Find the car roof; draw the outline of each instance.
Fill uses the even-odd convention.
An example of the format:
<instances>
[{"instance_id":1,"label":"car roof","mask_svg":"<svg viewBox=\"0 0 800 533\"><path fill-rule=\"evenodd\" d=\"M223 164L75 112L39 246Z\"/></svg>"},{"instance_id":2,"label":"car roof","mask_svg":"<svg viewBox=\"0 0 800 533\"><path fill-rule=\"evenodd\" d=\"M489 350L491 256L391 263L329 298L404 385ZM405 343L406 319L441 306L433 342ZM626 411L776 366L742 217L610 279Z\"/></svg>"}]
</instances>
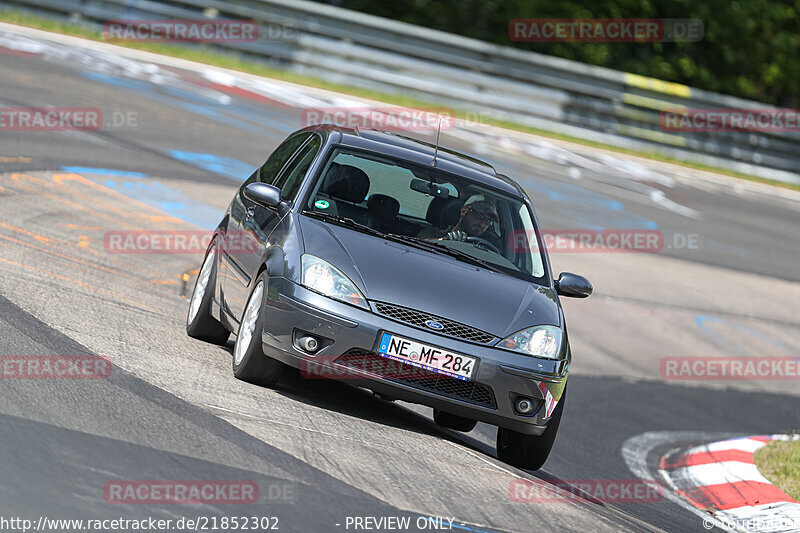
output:
<instances>
[{"instance_id":1,"label":"car roof","mask_svg":"<svg viewBox=\"0 0 800 533\"><path fill-rule=\"evenodd\" d=\"M395 133L361 128L346 128L328 124L311 127L310 129L340 133L339 145L367 150L392 157L430 166L436 150L435 145ZM507 176L497 173L492 165L468 155L440 145L436 154L437 162L436 168L441 170L472 179L472 180L520 198L526 197L520 186Z\"/></svg>"}]
</instances>

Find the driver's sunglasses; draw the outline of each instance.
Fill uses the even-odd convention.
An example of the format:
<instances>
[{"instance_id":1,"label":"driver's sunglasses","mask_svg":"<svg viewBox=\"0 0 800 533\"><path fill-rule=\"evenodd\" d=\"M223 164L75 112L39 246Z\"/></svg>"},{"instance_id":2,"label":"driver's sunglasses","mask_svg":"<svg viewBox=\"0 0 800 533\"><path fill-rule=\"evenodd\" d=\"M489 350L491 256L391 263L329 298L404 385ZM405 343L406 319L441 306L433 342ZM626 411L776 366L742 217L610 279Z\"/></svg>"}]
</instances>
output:
<instances>
[{"instance_id":1,"label":"driver's sunglasses","mask_svg":"<svg viewBox=\"0 0 800 533\"><path fill-rule=\"evenodd\" d=\"M483 222L489 221L489 223L494 222L494 218L487 214L477 212L472 206L469 206L469 210L471 211L473 215L478 221Z\"/></svg>"}]
</instances>

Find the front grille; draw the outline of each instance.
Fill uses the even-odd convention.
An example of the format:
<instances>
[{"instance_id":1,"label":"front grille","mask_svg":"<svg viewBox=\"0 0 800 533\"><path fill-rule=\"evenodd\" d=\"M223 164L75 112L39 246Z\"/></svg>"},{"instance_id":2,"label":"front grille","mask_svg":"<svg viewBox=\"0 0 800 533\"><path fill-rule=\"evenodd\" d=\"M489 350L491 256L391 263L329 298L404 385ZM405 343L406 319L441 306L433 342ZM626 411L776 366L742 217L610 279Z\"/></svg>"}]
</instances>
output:
<instances>
[{"instance_id":1,"label":"front grille","mask_svg":"<svg viewBox=\"0 0 800 533\"><path fill-rule=\"evenodd\" d=\"M382 302L374 302L375 308L378 313L391 319L411 325L415 327L458 338L473 342L486 344L494 340L495 336L467 325L456 322L445 318L404 307ZM442 330L433 330L425 325L425 322L432 320L438 322L444 326Z\"/></svg>"},{"instance_id":2,"label":"front grille","mask_svg":"<svg viewBox=\"0 0 800 533\"><path fill-rule=\"evenodd\" d=\"M395 375L380 376L388 380L426 391L493 409L497 408L495 398L492 389L479 383L461 380L387 359L367 350L353 349L336 359L335 363L341 365L358 369L370 369L379 375L382 368L390 369ZM400 377L406 372L397 372L398 365L408 368L408 373L413 373L413 377Z\"/></svg>"}]
</instances>

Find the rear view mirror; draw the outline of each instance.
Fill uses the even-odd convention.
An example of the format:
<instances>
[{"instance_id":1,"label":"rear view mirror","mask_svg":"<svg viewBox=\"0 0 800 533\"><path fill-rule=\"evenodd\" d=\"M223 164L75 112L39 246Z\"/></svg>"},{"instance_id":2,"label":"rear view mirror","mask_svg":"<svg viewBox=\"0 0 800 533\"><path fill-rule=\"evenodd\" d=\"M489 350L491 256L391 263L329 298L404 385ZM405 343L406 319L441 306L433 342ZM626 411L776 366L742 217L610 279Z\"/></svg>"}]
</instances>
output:
<instances>
[{"instance_id":1,"label":"rear view mirror","mask_svg":"<svg viewBox=\"0 0 800 533\"><path fill-rule=\"evenodd\" d=\"M556 291L559 295L567 297L585 298L592 294L593 288L589 280L579 275L567 272L562 272L559 277L555 282Z\"/></svg>"},{"instance_id":2,"label":"rear view mirror","mask_svg":"<svg viewBox=\"0 0 800 533\"><path fill-rule=\"evenodd\" d=\"M440 198L448 198L450 193L448 189L433 182L417 178L414 178L410 184L410 188L416 191L432 196Z\"/></svg>"}]
</instances>

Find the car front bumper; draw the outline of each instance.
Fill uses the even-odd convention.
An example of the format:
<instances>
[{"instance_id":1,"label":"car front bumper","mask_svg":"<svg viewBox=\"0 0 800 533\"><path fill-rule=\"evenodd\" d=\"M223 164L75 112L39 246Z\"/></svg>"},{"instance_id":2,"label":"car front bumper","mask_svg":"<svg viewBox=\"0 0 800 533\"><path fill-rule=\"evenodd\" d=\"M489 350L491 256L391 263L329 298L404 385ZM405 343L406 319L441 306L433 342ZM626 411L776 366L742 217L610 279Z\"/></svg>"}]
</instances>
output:
<instances>
[{"instance_id":1,"label":"car front bumper","mask_svg":"<svg viewBox=\"0 0 800 533\"><path fill-rule=\"evenodd\" d=\"M544 431L555 404L547 401L549 396L556 401L560 398L567 379L567 362L544 360L446 336L405 324L371 311L333 300L283 278L272 278L269 282L267 302L263 311L266 328L262 336L264 353L300 370L305 377L328 377L370 389L384 397L426 405L447 412L527 434L538 435ZM440 375L433 379L407 380L395 372L387 374L375 369L397 368L398 364L376 355L380 332L387 332L455 352L477 357L479 362L471 383ZM312 355L302 350L296 340L304 334L310 334L322 340L322 348ZM520 396L534 400L534 409L527 415L517 414L513 404ZM377 359L389 364L382 366L368 363ZM354 367L344 361L364 360Z\"/></svg>"}]
</instances>

